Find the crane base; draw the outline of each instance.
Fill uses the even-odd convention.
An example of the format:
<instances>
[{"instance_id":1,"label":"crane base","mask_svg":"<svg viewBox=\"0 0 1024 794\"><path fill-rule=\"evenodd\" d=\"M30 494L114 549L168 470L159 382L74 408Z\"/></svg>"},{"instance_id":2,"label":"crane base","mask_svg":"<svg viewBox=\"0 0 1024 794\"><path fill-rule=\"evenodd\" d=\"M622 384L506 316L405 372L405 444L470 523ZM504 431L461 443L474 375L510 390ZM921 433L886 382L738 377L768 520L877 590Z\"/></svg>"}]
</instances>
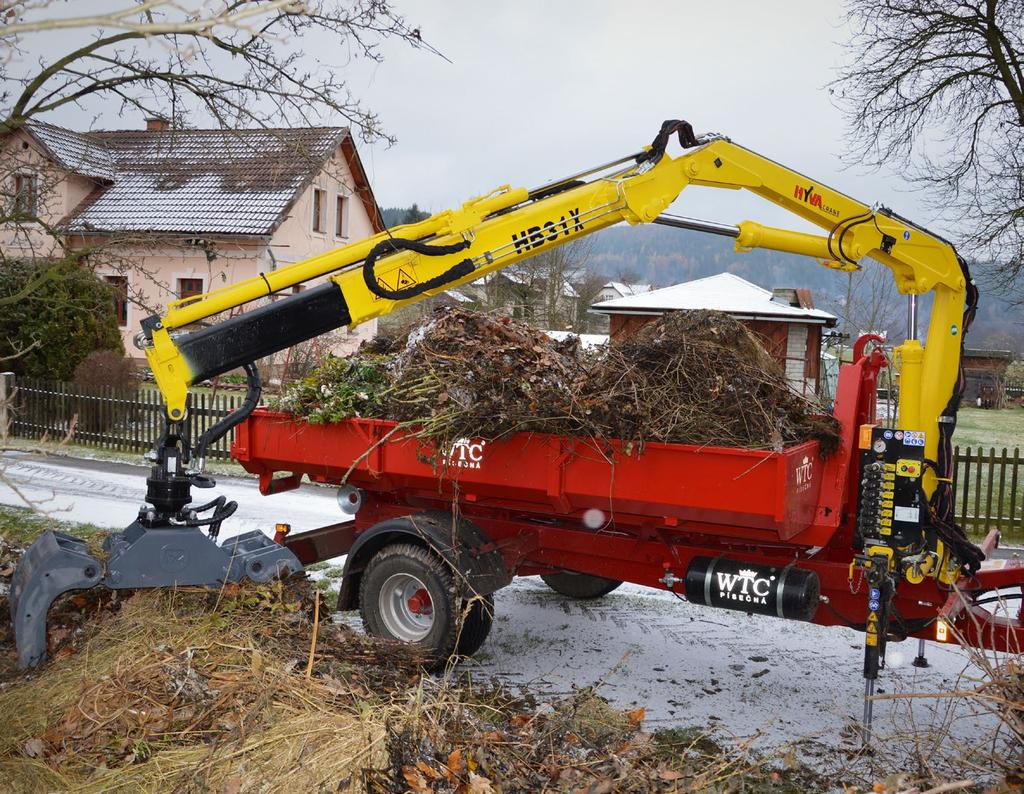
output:
<instances>
[{"instance_id":1,"label":"crane base","mask_svg":"<svg viewBox=\"0 0 1024 794\"><path fill-rule=\"evenodd\" d=\"M10 595L10 603L20 668L36 667L45 657L47 648L46 625L47 612L55 599L65 592L102 585L111 589L132 589L177 586L219 587L224 583L247 579L259 582L303 571L303 566L291 551L275 543L257 530L226 540L220 547L197 528L165 527L145 527L137 521L121 532L113 533L104 540L104 550L110 554L105 564L88 552L85 542L66 534L50 530L37 539L24 555L13 577Z\"/></svg>"}]
</instances>

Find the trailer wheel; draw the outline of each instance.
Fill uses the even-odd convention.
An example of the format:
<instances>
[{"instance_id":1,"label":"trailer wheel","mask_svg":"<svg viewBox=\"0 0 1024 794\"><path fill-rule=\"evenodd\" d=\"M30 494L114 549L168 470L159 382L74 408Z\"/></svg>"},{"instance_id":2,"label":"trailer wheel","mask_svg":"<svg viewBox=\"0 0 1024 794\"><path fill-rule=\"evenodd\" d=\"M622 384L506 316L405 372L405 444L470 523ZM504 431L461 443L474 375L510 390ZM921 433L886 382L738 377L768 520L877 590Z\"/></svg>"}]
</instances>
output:
<instances>
[{"instance_id":1,"label":"trailer wheel","mask_svg":"<svg viewBox=\"0 0 1024 794\"><path fill-rule=\"evenodd\" d=\"M621 580L610 579L597 576L566 571L541 575L541 579L554 591L566 596L583 600L600 598L612 592L622 584Z\"/></svg>"},{"instance_id":2,"label":"trailer wheel","mask_svg":"<svg viewBox=\"0 0 1024 794\"><path fill-rule=\"evenodd\" d=\"M370 559L362 575L360 585L360 613L367 632L372 635L417 644L426 649L439 668L452 656L468 656L478 650L488 636L493 620L493 599L489 596L468 600L457 594L451 570L437 555L428 550L414 544L393 544L383 548Z\"/></svg>"}]
</instances>

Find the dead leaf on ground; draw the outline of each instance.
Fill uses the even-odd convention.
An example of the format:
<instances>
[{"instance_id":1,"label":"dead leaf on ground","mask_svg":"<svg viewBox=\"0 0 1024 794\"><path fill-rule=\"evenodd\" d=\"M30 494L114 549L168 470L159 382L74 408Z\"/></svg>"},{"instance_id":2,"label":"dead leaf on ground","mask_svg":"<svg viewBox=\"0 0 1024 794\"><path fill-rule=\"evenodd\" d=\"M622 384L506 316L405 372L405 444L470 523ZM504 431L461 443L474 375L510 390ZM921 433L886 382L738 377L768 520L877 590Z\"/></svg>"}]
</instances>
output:
<instances>
[{"instance_id":1,"label":"dead leaf on ground","mask_svg":"<svg viewBox=\"0 0 1024 794\"><path fill-rule=\"evenodd\" d=\"M402 773L407 785L416 794L428 794L431 790L425 777L415 766L407 765L402 767Z\"/></svg>"},{"instance_id":2,"label":"dead leaf on ground","mask_svg":"<svg viewBox=\"0 0 1024 794\"><path fill-rule=\"evenodd\" d=\"M37 758L42 756L45 750L45 744L40 738L32 738L25 742L23 749L26 755L31 758Z\"/></svg>"},{"instance_id":3,"label":"dead leaf on ground","mask_svg":"<svg viewBox=\"0 0 1024 794\"><path fill-rule=\"evenodd\" d=\"M489 779L481 775L470 772L469 777L469 783L465 790L467 794L494 794L494 790Z\"/></svg>"}]
</instances>

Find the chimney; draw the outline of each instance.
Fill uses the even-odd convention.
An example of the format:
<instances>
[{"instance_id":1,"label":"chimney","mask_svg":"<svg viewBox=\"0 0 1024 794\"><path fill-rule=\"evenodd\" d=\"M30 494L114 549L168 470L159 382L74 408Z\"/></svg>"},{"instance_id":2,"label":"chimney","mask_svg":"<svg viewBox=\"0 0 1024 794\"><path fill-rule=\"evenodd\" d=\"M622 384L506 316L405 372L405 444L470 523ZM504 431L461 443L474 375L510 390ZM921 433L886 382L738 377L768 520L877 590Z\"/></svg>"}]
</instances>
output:
<instances>
[{"instance_id":1,"label":"chimney","mask_svg":"<svg viewBox=\"0 0 1024 794\"><path fill-rule=\"evenodd\" d=\"M146 120L146 131L154 131L161 132L170 129L170 124L166 119L158 117L148 117Z\"/></svg>"}]
</instances>

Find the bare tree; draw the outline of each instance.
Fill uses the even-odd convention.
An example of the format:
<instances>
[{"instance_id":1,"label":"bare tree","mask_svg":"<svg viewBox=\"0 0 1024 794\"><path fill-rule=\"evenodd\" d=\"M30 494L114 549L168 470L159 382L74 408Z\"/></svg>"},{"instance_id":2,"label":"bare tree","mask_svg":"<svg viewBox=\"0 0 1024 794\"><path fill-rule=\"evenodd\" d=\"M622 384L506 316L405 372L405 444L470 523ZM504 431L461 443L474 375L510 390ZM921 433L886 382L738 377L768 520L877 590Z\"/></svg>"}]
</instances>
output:
<instances>
[{"instance_id":1,"label":"bare tree","mask_svg":"<svg viewBox=\"0 0 1024 794\"><path fill-rule=\"evenodd\" d=\"M577 314L575 329L581 333L593 332L598 333L606 333L608 329L608 319L606 315L597 315L589 313L589 307L595 303L601 290L608 279L605 275L589 270L584 270L572 281L578 295L577 302Z\"/></svg>"},{"instance_id":2,"label":"bare tree","mask_svg":"<svg viewBox=\"0 0 1024 794\"><path fill-rule=\"evenodd\" d=\"M579 316L578 295L573 285L584 270L592 247L592 238L583 238L567 244L547 249L490 277L484 289L484 305L489 310L503 309L519 318L543 328L559 330L575 327Z\"/></svg>"},{"instance_id":3,"label":"bare tree","mask_svg":"<svg viewBox=\"0 0 1024 794\"><path fill-rule=\"evenodd\" d=\"M379 44L383 39L398 38L422 46L419 30L410 30L386 0L151 0L125 4L118 10L91 16L60 16L67 4L53 0L1 1L0 13L0 135L16 129L31 119L67 106L92 107L101 99L120 102L122 112L132 110L185 125L193 118L212 119L223 127L313 124L343 118L368 140L394 140L383 131L377 116L352 95L341 69L312 61L304 55L304 43L320 33L333 47L354 57L380 61ZM83 33L76 44L39 62L26 56L28 37L57 29L76 29Z\"/></svg>"},{"instance_id":4,"label":"bare tree","mask_svg":"<svg viewBox=\"0 0 1024 794\"><path fill-rule=\"evenodd\" d=\"M848 0L848 19L855 33L848 47L849 60L832 88L846 114L851 134L850 160L859 163L907 167L909 177L930 189L935 203L954 221L964 221L967 241L978 259L993 262L1007 285L1014 285L1024 268L1024 0Z\"/></svg>"},{"instance_id":5,"label":"bare tree","mask_svg":"<svg viewBox=\"0 0 1024 794\"><path fill-rule=\"evenodd\" d=\"M900 339L905 330L903 323L905 314L904 303L888 270L877 263L869 262L862 269L849 275L850 279L846 295L832 303L830 308L842 318L843 330L849 344L863 333L877 333L889 339Z\"/></svg>"}]
</instances>

